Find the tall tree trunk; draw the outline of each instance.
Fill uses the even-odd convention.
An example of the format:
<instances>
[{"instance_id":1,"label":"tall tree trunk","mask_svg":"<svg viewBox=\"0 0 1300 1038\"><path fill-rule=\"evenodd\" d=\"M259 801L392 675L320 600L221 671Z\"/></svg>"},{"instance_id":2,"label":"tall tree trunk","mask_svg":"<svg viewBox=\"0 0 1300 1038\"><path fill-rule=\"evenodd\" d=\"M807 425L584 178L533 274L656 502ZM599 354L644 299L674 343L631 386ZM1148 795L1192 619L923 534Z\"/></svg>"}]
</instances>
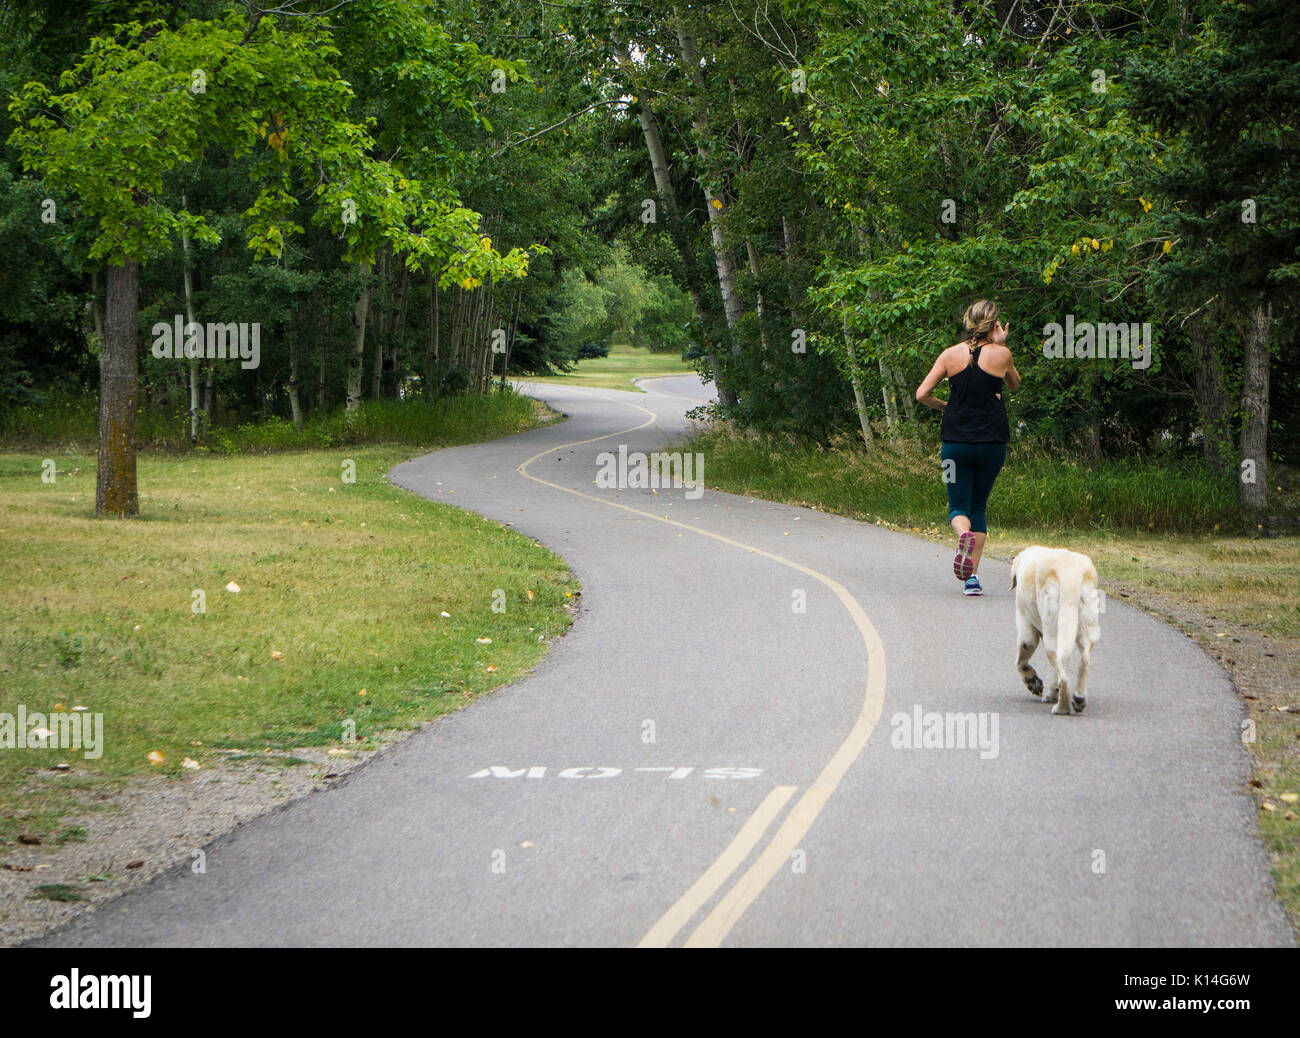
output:
<instances>
[{"instance_id":1,"label":"tall tree trunk","mask_svg":"<svg viewBox=\"0 0 1300 1038\"><path fill-rule=\"evenodd\" d=\"M847 317L842 317L842 327L849 364L849 376L854 395L856 411L865 445L869 448L874 445L874 436L870 427L865 397L862 387L857 360L856 347L848 325Z\"/></svg>"},{"instance_id":2,"label":"tall tree trunk","mask_svg":"<svg viewBox=\"0 0 1300 1038\"><path fill-rule=\"evenodd\" d=\"M682 262L686 286L696 314L705 335L711 335L718 326L707 288L701 276L692 240L686 229L671 181L669 161L656 118L643 89L639 89L638 117L651 162L652 173L660 206L664 212L671 238ZM720 402L724 406L735 406L737 398L725 381L722 361L714 349L707 349L707 355ZM612 42L617 65L627 74L635 67L626 47L615 38Z\"/></svg>"},{"instance_id":3,"label":"tall tree trunk","mask_svg":"<svg viewBox=\"0 0 1300 1038\"><path fill-rule=\"evenodd\" d=\"M299 368L297 323L296 320L289 322L286 330L288 340L290 369L289 373L288 390L293 424L297 430L301 430L303 426L303 418L299 390Z\"/></svg>"},{"instance_id":4,"label":"tall tree trunk","mask_svg":"<svg viewBox=\"0 0 1300 1038\"><path fill-rule=\"evenodd\" d=\"M886 413L886 419L887 427L894 428L898 423L897 406L894 395L895 388L893 384L893 380L882 357L877 352L878 367L881 377L882 397Z\"/></svg>"},{"instance_id":5,"label":"tall tree trunk","mask_svg":"<svg viewBox=\"0 0 1300 1038\"><path fill-rule=\"evenodd\" d=\"M689 33L679 27L677 33L684 66L689 72L696 90L695 103L692 125L700 171L696 179L704 193L719 286L728 330L733 331L743 313L743 304L736 287L734 258L726 245L724 233L725 204L722 198L714 193L711 177L715 171L711 156L711 142L705 82L694 39ZM733 356L739 353L739 344L732 336L731 348Z\"/></svg>"},{"instance_id":6,"label":"tall tree trunk","mask_svg":"<svg viewBox=\"0 0 1300 1038\"><path fill-rule=\"evenodd\" d=\"M1241 408L1243 415L1240 439L1243 468L1239 474L1240 502L1244 508L1265 509L1268 501L1268 439L1270 346L1272 335L1272 307L1258 300L1245 316L1243 331L1244 346Z\"/></svg>"},{"instance_id":7,"label":"tall tree trunk","mask_svg":"<svg viewBox=\"0 0 1300 1038\"><path fill-rule=\"evenodd\" d=\"M429 400L437 396L437 380L439 361L440 332L439 321L439 277L435 268L430 277L430 346L426 366L426 378L425 395Z\"/></svg>"},{"instance_id":8,"label":"tall tree trunk","mask_svg":"<svg viewBox=\"0 0 1300 1038\"><path fill-rule=\"evenodd\" d=\"M200 404L200 358L190 358L188 366L190 431L190 438L192 445L196 445L202 440L202 410ZM182 231L183 263L183 288L187 322L196 323L193 295L192 258L187 230L183 226ZM185 207L185 196L182 192L181 201Z\"/></svg>"},{"instance_id":9,"label":"tall tree trunk","mask_svg":"<svg viewBox=\"0 0 1300 1038\"><path fill-rule=\"evenodd\" d=\"M391 255L391 246L386 245L380 252L377 261L377 297L370 311L370 317L373 328L374 351L370 395L370 399L377 400L381 397L384 354L384 344L386 329L387 304L390 296L389 285L389 262Z\"/></svg>"},{"instance_id":10,"label":"tall tree trunk","mask_svg":"<svg viewBox=\"0 0 1300 1038\"><path fill-rule=\"evenodd\" d=\"M139 265L131 260L108 268L106 299L106 332L100 361L101 381L95 516L135 517L139 514L136 465L136 427L138 355L137 326L139 295Z\"/></svg>"},{"instance_id":11,"label":"tall tree trunk","mask_svg":"<svg viewBox=\"0 0 1300 1038\"><path fill-rule=\"evenodd\" d=\"M746 243L747 255L751 274L755 281L756 301L756 312L759 319L760 340L764 354L770 353L771 348L769 340L761 282L761 270L758 252L752 241L747 238Z\"/></svg>"},{"instance_id":12,"label":"tall tree trunk","mask_svg":"<svg viewBox=\"0 0 1300 1038\"><path fill-rule=\"evenodd\" d=\"M394 314L389 332L389 348L388 355L390 369L386 393L390 399L397 399L400 395L400 372L399 367L406 354L403 346L407 313L407 307L410 272L405 263L405 252L397 256L400 269Z\"/></svg>"},{"instance_id":13,"label":"tall tree trunk","mask_svg":"<svg viewBox=\"0 0 1300 1038\"><path fill-rule=\"evenodd\" d=\"M370 264L366 262L358 262L357 269L361 283L354 308L353 321L354 332L351 356L349 360L346 408L347 413L355 413L359 408L362 391L365 339L371 296Z\"/></svg>"},{"instance_id":14,"label":"tall tree trunk","mask_svg":"<svg viewBox=\"0 0 1300 1038\"><path fill-rule=\"evenodd\" d=\"M1212 321L1209 313L1193 317L1188 324L1188 332L1194 358L1193 385L1195 398L1200 420L1203 456L1211 473L1221 478L1227 474L1231 447L1231 435L1228 419L1228 409L1222 362L1213 340L1211 332Z\"/></svg>"},{"instance_id":15,"label":"tall tree trunk","mask_svg":"<svg viewBox=\"0 0 1300 1038\"><path fill-rule=\"evenodd\" d=\"M319 289L314 295L316 302L315 308L317 315L316 327L320 351L318 378L318 392L317 409L323 413L326 407L327 399L327 381L330 329L331 322L326 315L326 307L319 297ZM332 306L328 315L332 317Z\"/></svg>"}]
</instances>

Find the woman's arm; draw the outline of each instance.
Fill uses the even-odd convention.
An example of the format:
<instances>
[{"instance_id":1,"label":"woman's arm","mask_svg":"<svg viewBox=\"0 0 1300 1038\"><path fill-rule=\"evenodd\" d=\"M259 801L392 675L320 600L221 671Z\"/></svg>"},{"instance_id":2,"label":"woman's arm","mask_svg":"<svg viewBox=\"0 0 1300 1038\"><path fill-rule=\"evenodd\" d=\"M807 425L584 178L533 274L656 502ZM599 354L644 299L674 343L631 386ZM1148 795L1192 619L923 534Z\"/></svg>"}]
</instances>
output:
<instances>
[{"instance_id":1,"label":"woman's arm","mask_svg":"<svg viewBox=\"0 0 1300 1038\"><path fill-rule=\"evenodd\" d=\"M1021 377L1015 366L1014 357L1006 343L1010 325L997 322L993 331L990 336L991 341L1008 349L1008 366L1003 376L1008 390L1015 391L1020 387Z\"/></svg>"},{"instance_id":2,"label":"woman's arm","mask_svg":"<svg viewBox=\"0 0 1300 1038\"><path fill-rule=\"evenodd\" d=\"M946 364L942 353L916 391L916 398L920 403L937 410L942 411L946 409L947 402L933 397L932 392L946 375Z\"/></svg>"}]
</instances>

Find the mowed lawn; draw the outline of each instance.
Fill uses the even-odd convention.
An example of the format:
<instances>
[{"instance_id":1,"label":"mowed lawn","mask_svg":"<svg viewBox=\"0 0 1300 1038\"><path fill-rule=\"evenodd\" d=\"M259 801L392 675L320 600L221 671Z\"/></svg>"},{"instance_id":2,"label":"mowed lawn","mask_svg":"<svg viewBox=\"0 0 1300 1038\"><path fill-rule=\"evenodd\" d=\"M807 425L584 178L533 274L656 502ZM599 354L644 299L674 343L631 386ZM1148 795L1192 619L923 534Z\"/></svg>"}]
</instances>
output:
<instances>
[{"instance_id":1,"label":"mowed lawn","mask_svg":"<svg viewBox=\"0 0 1300 1038\"><path fill-rule=\"evenodd\" d=\"M0 454L0 711L63 711L79 707L104 716L105 744L101 760L84 760L81 750L0 749L0 848L20 834L47 835L89 789L115 785L141 772L202 773L182 767L187 758L201 767L232 749L257 754L344 743L346 720L364 749L378 733L414 727L528 671L570 623L573 584L561 559L504 526L390 486L385 471L418 450L398 447L355 447L257 456L140 456L141 518L132 521L94 520L95 457L54 455L56 481L42 482L42 455ZM51 783L48 770L61 762L71 767ZM347 461L355 463L355 482L344 482Z\"/></svg>"},{"instance_id":2,"label":"mowed lawn","mask_svg":"<svg viewBox=\"0 0 1300 1038\"><path fill-rule=\"evenodd\" d=\"M519 376L520 381L574 385L625 390L632 392L645 392L631 380L645 377L694 373L696 369L691 362L682 360L677 353L653 353L646 349L625 344L612 347L608 357L579 360L570 374L551 376Z\"/></svg>"}]
</instances>

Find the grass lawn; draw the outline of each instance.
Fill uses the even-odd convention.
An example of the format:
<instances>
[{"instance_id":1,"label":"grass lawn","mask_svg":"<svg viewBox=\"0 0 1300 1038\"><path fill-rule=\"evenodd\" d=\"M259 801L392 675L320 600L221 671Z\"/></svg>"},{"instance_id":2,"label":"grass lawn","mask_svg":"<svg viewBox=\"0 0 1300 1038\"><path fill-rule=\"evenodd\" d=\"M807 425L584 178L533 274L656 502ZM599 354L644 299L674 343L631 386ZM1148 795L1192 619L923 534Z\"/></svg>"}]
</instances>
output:
<instances>
[{"instance_id":1,"label":"grass lawn","mask_svg":"<svg viewBox=\"0 0 1300 1038\"><path fill-rule=\"evenodd\" d=\"M560 558L504 526L395 488L384 479L390 466L420 451L414 447L358 446L255 456L140 455L141 518L130 521L94 520L94 455L0 454L0 711L59 712L79 707L103 715L104 747L100 760L85 760L81 751L31 748L0 751L0 854L21 835L62 839L60 818L149 771L188 777L220 757L279 754L298 748L343 745L345 721L353 722L359 750L372 746L378 734L415 727L527 672L570 623L573 582ZM56 462L56 482L42 483L42 459ZM348 461L355 462L355 483L341 480ZM70 766L50 782L52 766Z\"/></svg>"},{"instance_id":2,"label":"grass lawn","mask_svg":"<svg viewBox=\"0 0 1300 1038\"><path fill-rule=\"evenodd\" d=\"M1184 630L1229 671L1254 723L1252 792L1260 808L1260 835L1271 852L1278 894L1300 931L1300 538L1230 535L1225 531L1240 524L1228 494L1194 469L1116 464L1092 471L1014 449L990 500L988 555L1007 561L1031 543L1072 548L1092 556L1108 597L1121 597ZM690 449L704 452L707 486L842 514L945 543L952 542L937 450L901 440L868 454L859 448L823 449L714 429L695 439ZM1297 514L1295 487L1275 487L1280 514Z\"/></svg>"},{"instance_id":3,"label":"grass lawn","mask_svg":"<svg viewBox=\"0 0 1300 1038\"><path fill-rule=\"evenodd\" d=\"M607 357L578 361L572 373L555 376L519 376L522 381L586 386L638 392L644 392L631 380L644 377L694 373L695 367L674 353L652 353L646 349L623 344L614 346Z\"/></svg>"}]
</instances>

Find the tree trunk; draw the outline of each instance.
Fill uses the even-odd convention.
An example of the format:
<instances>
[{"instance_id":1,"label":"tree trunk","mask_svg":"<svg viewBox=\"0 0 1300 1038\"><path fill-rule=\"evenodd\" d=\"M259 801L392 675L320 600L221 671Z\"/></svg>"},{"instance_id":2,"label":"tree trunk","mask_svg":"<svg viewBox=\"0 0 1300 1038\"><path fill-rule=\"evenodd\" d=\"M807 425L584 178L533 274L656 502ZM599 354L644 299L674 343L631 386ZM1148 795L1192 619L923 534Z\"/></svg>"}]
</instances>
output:
<instances>
[{"instance_id":1,"label":"tree trunk","mask_svg":"<svg viewBox=\"0 0 1300 1038\"><path fill-rule=\"evenodd\" d=\"M849 363L849 376L855 399L855 405L865 445L869 448L874 445L874 437L869 423L866 403L857 364L856 348L848 325L847 316L841 320Z\"/></svg>"},{"instance_id":2,"label":"tree trunk","mask_svg":"<svg viewBox=\"0 0 1300 1038\"><path fill-rule=\"evenodd\" d=\"M725 204L720 197L715 196L710 179L712 169L706 87L693 37L679 27L677 33L684 66L688 71L696 88L695 107L692 123L697 155L700 165L700 175L696 178L704 194L719 286L728 330L733 331L743 313L743 305L735 284L735 261L725 242L723 223L725 216ZM739 345L733 337L731 347L733 356L739 352Z\"/></svg>"},{"instance_id":3,"label":"tree trunk","mask_svg":"<svg viewBox=\"0 0 1300 1038\"><path fill-rule=\"evenodd\" d=\"M1240 441L1243 466L1239 474L1240 502L1244 508L1265 509L1268 501L1268 438L1270 346L1272 335L1272 307L1258 300L1246 315L1243 330L1244 346L1241 409L1243 414Z\"/></svg>"},{"instance_id":4,"label":"tree trunk","mask_svg":"<svg viewBox=\"0 0 1300 1038\"><path fill-rule=\"evenodd\" d=\"M135 517L139 514L137 489L135 429L138 387L138 357L137 324L139 293L139 265L134 260L108 268L105 341L100 360L101 382L95 516Z\"/></svg>"},{"instance_id":5,"label":"tree trunk","mask_svg":"<svg viewBox=\"0 0 1300 1038\"><path fill-rule=\"evenodd\" d=\"M426 365L426 380L425 395L429 400L437 396L437 380L439 361L439 280L436 268L431 274L430 289L430 348Z\"/></svg>"},{"instance_id":6,"label":"tree trunk","mask_svg":"<svg viewBox=\"0 0 1300 1038\"><path fill-rule=\"evenodd\" d=\"M365 262L358 262L357 269L361 283L354 309L353 320L354 333L351 356L349 360L346 408L347 413L354 413L358 410L361 399L366 329L370 305L371 293L370 264Z\"/></svg>"},{"instance_id":7,"label":"tree trunk","mask_svg":"<svg viewBox=\"0 0 1300 1038\"><path fill-rule=\"evenodd\" d=\"M705 335L710 335L717 329L717 321L709 298L709 294L698 269L693 243L686 230L671 181L668 157L657 122L644 90L639 89L638 117L651 162L652 173L660 203L667 219L670 236L682 262L686 286L696 314ZM715 350L707 350L707 355L720 402L724 406L734 406L738 399L725 382L722 362ZM615 39L612 43L617 65L627 73L634 67L627 48Z\"/></svg>"},{"instance_id":8,"label":"tree trunk","mask_svg":"<svg viewBox=\"0 0 1300 1038\"><path fill-rule=\"evenodd\" d=\"M377 270L377 287L378 297L369 315L373 326L374 351L370 395L370 399L377 400L381 398L386 326L387 304L390 296L389 285L389 262L391 254L391 246L385 246L378 257Z\"/></svg>"},{"instance_id":9,"label":"tree trunk","mask_svg":"<svg viewBox=\"0 0 1300 1038\"><path fill-rule=\"evenodd\" d=\"M202 440L202 410L200 406L200 359L191 357L188 364L190 431L191 444L196 445ZM183 286L187 322L196 323L193 295L192 259L187 231L182 227L183 267ZM181 201L185 207L185 196L182 192Z\"/></svg>"},{"instance_id":10,"label":"tree trunk","mask_svg":"<svg viewBox=\"0 0 1300 1038\"><path fill-rule=\"evenodd\" d=\"M1227 475L1231 445L1231 434L1228 421L1228 409L1222 362L1211 335L1211 321L1208 315L1192 317L1187 328L1194 358L1194 395L1200 419L1203 455L1211 474L1221 478Z\"/></svg>"},{"instance_id":11,"label":"tree trunk","mask_svg":"<svg viewBox=\"0 0 1300 1038\"><path fill-rule=\"evenodd\" d=\"M888 427L892 429L898 424L897 406L894 395L894 388L893 380L882 357L877 353L878 367L881 377L882 397L886 413L886 422Z\"/></svg>"},{"instance_id":12,"label":"tree trunk","mask_svg":"<svg viewBox=\"0 0 1300 1038\"><path fill-rule=\"evenodd\" d=\"M290 368L288 386L289 399L291 407L292 420L295 428L301 431L303 424L303 420L299 390L299 366L297 336L297 323L295 319L289 323L287 329Z\"/></svg>"},{"instance_id":13,"label":"tree trunk","mask_svg":"<svg viewBox=\"0 0 1300 1038\"><path fill-rule=\"evenodd\" d=\"M316 326L320 347L320 352L318 378L318 397L317 408L322 414L326 408L327 398L327 380L329 341L331 330L330 326L331 322L327 317L323 317L327 307L319 297L319 289L315 294L317 319ZM332 306L328 315L332 317Z\"/></svg>"}]
</instances>

